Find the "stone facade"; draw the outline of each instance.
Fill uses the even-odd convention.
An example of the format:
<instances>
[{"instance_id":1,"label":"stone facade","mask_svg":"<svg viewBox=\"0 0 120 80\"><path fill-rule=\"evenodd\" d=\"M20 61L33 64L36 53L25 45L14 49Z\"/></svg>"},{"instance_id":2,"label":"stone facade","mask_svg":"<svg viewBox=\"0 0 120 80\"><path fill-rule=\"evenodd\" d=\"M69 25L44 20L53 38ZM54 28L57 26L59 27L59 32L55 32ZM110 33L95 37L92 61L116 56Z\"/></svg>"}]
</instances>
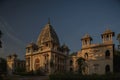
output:
<instances>
[{"instance_id":1,"label":"stone facade","mask_svg":"<svg viewBox=\"0 0 120 80\"><path fill-rule=\"evenodd\" d=\"M21 68L21 70L25 69L25 60L22 60L18 59L16 54L12 54L14 55L9 55L7 58L7 70L9 75L11 75L18 72L18 68L20 70Z\"/></svg>"},{"instance_id":2,"label":"stone facade","mask_svg":"<svg viewBox=\"0 0 120 80\"><path fill-rule=\"evenodd\" d=\"M114 46L112 38L114 36L114 32L111 31L111 30L107 30L101 35L102 39L102 43L100 44L92 44L91 40L92 41L93 40L91 36L87 34L81 39L82 43L82 49L72 56L70 56L69 61L70 67L69 65L69 70L75 72L79 71L78 70L78 65L76 61L77 61L77 59L81 57L85 59L85 67L86 67L84 72L82 73L87 74L105 74L111 72L113 72L113 58L114 50Z\"/></svg>"},{"instance_id":3,"label":"stone facade","mask_svg":"<svg viewBox=\"0 0 120 80\"><path fill-rule=\"evenodd\" d=\"M65 44L61 46L60 45L58 37L55 31L51 25L49 21L41 31L40 35L39 36L36 44L34 43L30 43L26 48L26 68L27 72L34 71L34 72L39 71L41 71L45 73L45 74L49 74L58 72L62 72L66 71L67 67L66 69L67 65L66 66L67 61L67 58L69 53L69 49Z\"/></svg>"},{"instance_id":4,"label":"stone facade","mask_svg":"<svg viewBox=\"0 0 120 80\"><path fill-rule=\"evenodd\" d=\"M102 39L102 43L98 44L93 44L92 41L93 40L91 36L87 34L81 39L82 43L82 47L80 51L77 52L71 56L69 54L69 49L65 44L61 46L60 45L59 39L55 31L51 25L49 21L41 31L40 35L39 35L36 43L31 43L26 46L26 68L27 72L34 71L34 72L39 71L41 71L45 73L45 74L49 74L53 73L69 71L76 72L78 72L78 65L77 60L81 57L85 59L85 61L83 67L85 67L83 73L84 74L105 74L111 72L113 72L113 62L114 46L112 38L114 36L114 32L110 31L112 30L107 30L101 34Z\"/></svg>"}]
</instances>

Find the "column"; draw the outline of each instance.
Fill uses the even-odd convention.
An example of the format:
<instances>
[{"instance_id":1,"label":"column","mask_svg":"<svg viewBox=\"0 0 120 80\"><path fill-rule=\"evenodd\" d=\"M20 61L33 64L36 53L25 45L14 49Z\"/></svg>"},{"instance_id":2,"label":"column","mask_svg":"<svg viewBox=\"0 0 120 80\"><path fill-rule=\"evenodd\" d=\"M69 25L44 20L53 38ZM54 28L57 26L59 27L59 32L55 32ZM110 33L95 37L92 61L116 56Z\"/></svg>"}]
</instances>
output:
<instances>
[{"instance_id":1,"label":"column","mask_svg":"<svg viewBox=\"0 0 120 80\"><path fill-rule=\"evenodd\" d=\"M112 40L112 33L111 35L111 42Z\"/></svg>"},{"instance_id":2,"label":"column","mask_svg":"<svg viewBox=\"0 0 120 80\"><path fill-rule=\"evenodd\" d=\"M106 41L107 40L107 36L105 35L104 37L104 41Z\"/></svg>"}]
</instances>

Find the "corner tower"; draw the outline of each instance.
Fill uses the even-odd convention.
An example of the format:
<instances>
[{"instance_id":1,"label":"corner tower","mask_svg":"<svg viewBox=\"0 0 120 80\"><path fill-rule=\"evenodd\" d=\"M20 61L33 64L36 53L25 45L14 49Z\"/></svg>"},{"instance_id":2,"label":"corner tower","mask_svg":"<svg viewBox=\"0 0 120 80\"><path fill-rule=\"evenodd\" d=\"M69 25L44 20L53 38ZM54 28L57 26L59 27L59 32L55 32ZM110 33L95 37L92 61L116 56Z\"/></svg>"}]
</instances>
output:
<instances>
[{"instance_id":1,"label":"corner tower","mask_svg":"<svg viewBox=\"0 0 120 80\"><path fill-rule=\"evenodd\" d=\"M85 34L85 36L81 39L82 43L82 47L85 46L91 45L92 38L89 34Z\"/></svg>"},{"instance_id":2,"label":"corner tower","mask_svg":"<svg viewBox=\"0 0 120 80\"><path fill-rule=\"evenodd\" d=\"M101 35L103 43L113 43L113 40L112 39L115 34L114 35L114 31L113 33L110 29L106 29L108 30L104 31L103 35L102 33Z\"/></svg>"}]
</instances>

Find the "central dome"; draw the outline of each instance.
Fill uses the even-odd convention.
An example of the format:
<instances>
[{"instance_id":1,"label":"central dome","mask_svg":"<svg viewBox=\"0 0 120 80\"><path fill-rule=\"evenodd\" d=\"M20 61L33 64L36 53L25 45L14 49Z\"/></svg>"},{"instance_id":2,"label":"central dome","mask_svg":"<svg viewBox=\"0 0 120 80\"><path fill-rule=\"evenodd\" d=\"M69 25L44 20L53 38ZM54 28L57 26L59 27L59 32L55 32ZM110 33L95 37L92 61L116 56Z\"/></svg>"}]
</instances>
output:
<instances>
[{"instance_id":1,"label":"central dome","mask_svg":"<svg viewBox=\"0 0 120 80\"><path fill-rule=\"evenodd\" d=\"M51 25L50 24L49 22L48 24L46 24L44 28L42 30L38 38L37 43L38 46L41 46L42 44L50 41L58 45L59 45L59 40L57 35L55 31Z\"/></svg>"}]
</instances>

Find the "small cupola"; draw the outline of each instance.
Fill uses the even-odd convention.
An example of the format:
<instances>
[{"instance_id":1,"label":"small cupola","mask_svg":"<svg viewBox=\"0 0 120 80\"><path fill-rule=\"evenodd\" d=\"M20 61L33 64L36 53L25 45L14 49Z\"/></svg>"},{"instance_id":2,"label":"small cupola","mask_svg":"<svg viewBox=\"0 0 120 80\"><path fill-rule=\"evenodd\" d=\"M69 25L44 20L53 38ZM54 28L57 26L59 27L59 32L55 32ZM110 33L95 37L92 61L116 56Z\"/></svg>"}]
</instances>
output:
<instances>
[{"instance_id":1,"label":"small cupola","mask_svg":"<svg viewBox=\"0 0 120 80\"><path fill-rule=\"evenodd\" d=\"M113 40L112 39L115 34L114 32L113 32L109 29L106 30L102 33L104 34L101 34L102 39L103 43L110 43L108 42L112 43Z\"/></svg>"},{"instance_id":2,"label":"small cupola","mask_svg":"<svg viewBox=\"0 0 120 80\"><path fill-rule=\"evenodd\" d=\"M65 54L68 55L70 50L68 46L65 44L64 43L61 47L61 51Z\"/></svg>"},{"instance_id":3,"label":"small cupola","mask_svg":"<svg viewBox=\"0 0 120 80\"><path fill-rule=\"evenodd\" d=\"M81 39L82 43L82 46L86 46L91 44L92 38L89 34L85 34L85 36Z\"/></svg>"}]
</instances>

